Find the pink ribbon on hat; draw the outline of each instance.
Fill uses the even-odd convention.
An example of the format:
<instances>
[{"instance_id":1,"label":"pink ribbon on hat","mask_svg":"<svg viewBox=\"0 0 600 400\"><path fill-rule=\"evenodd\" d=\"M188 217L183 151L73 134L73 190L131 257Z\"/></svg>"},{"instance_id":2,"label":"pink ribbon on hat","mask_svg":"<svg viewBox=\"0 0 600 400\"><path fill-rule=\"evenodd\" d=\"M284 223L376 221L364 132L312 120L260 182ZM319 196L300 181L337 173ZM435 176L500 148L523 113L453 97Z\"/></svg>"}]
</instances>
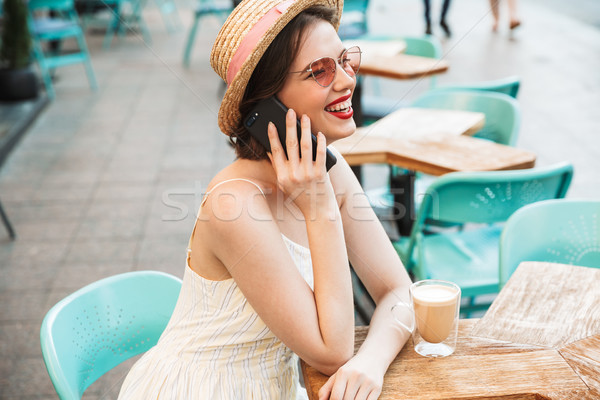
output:
<instances>
[{"instance_id":1,"label":"pink ribbon on hat","mask_svg":"<svg viewBox=\"0 0 600 400\"><path fill-rule=\"evenodd\" d=\"M242 41L231 59L227 73L227 85L230 85L236 75L249 55L254 49L256 45L266 32L287 9L296 0L286 0L271 9L251 28Z\"/></svg>"}]
</instances>

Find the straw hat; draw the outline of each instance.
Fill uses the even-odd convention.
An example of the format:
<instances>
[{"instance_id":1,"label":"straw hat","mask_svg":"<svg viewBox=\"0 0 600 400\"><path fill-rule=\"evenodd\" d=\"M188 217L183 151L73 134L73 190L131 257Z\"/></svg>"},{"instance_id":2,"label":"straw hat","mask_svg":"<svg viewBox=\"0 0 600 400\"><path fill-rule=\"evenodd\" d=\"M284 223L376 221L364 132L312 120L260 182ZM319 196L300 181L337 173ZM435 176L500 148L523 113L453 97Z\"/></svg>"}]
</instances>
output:
<instances>
[{"instance_id":1,"label":"straw hat","mask_svg":"<svg viewBox=\"0 0 600 400\"><path fill-rule=\"evenodd\" d=\"M241 119L239 107L248 82L256 66L268 47L280 31L296 16L304 10L312 6L319 5L327 6L336 10L338 15L338 22L341 17L343 6L343 0L243 0L231 13L218 34L211 53L211 65L228 86L220 107L218 117L219 128L229 136Z\"/></svg>"}]
</instances>

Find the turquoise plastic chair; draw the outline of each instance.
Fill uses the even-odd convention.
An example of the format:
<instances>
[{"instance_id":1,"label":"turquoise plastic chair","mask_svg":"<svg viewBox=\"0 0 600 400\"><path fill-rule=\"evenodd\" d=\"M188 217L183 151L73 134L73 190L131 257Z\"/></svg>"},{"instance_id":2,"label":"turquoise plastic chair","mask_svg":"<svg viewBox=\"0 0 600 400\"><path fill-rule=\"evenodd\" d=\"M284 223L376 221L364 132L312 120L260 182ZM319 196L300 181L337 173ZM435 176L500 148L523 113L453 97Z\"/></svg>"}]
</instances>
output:
<instances>
[{"instance_id":1,"label":"turquoise plastic chair","mask_svg":"<svg viewBox=\"0 0 600 400\"><path fill-rule=\"evenodd\" d=\"M473 83L450 85L440 87L436 87L436 90L469 90L490 91L505 94L514 98L517 98L518 93L520 86L520 78L517 76L510 76L506 78L495 80Z\"/></svg>"},{"instance_id":2,"label":"turquoise plastic chair","mask_svg":"<svg viewBox=\"0 0 600 400\"><path fill-rule=\"evenodd\" d=\"M112 12L112 16L107 29L103 43L103 48L107 50L110 46L114 37L117 36L122 37L128 29L133 32L137 27L142 36L142 40L146 43L151 43L151 38L149 30L143 16L142 12L147 0L102 0L103 4L111 8Z\"/></svg>"},{"instance_id":3,"label":"turquoise plastic chair","mask_svg":"<svg viewBox=\"0 0 600 400\"><path fill-rule=\"evenodd\" d=\"M195 39L200 19L209 16L213 16L224 19L232 10L232 4L217 3L213 0L199 0L194 12L194 21L190 29L184 50L183 63L185 67L189 67L190 63L190 58L191 52Z\"/></svg>"},{"instance_id":4,"label":"turquoise plastic chair","mask_svg":"<svg viewBox=\"0 0 600 400\"><path fill-rule=\"evenodd\" d=\"M440 59L443 54L441 43L435 36L430 35L426 35L421 37L403 37L403 38L407 45L404 54L411 55ZM434 75L429 78L430 88L436 87L437 81L437 77Z\"/></svg>"},{"instance_id":5,"label":"turquoise plastic chair","mask_svg":"<svg viewBox=\"0 0 600 400\"><path fill-rule=\"evenodd\" d=\"M171 275L156 271L137 271L117 275L97 281L79 290L60 301L48 311L43 321L40 334L43 358L51 380L60 399L81 399L84 392L90 385L107 372L124 361L151 348L157 342L172 314L181 288L181 280Z\"/></svg>"},{"instance_id":6,"label":"turquoise plastic chair","mask_svg":"<svg viewBox=\"0 0 600 400\"><path fill-rule=\"evenodd\" d=\"M539 202L524 207L513 214L508 220L503 230L500 240L500 284L502 288L517 267L523 261L535 261L550 262L600 268L600 200L579 200L563 199Z\"/></svg>"},{"instance_id":7,"label":"turquoise plastic chair","mask_svg":"<svg viewBox=\"0 0 600 400\"><path fill-rule=\"evenodd\" d=\"M482 112L485 116L485 126L473 136L490 140L501 144L515 146L518 136L521 119L520 106L515 99L505 94L486 91L462 90L456 89L430 91L416 99L411 106L415 107Z\"/></svg>"},{"instance_id":8,"label":"turquoise plastic chair","mask_svg":"<svg viewBox=\"0 0 600 400\"><path fill-rule=\"evenodd\" d=\"M464 172L449 173L439 178L428 188L411 231L410 237L393 243L407 269L412 271L416 279L440 279L454 282L460 285L464 299L484 294L497 293L499 284L498 250L502 224L520 207L538 201L564 197L572 179L573 167L566 162L550 167L510 171ZM463 224L484 224L480 226L472 225L462 230L450 229L430 234L426 231L429 220ZM488 308L489 304L478 305L473 303L462 311Z\"/></svg>"},{"instance_id":9,"label":"turquoise plastic chair","mask_svg":"<svg viewBox=\"0 0 600 400\"><path fill-rule=\"evenodd\" d=\"M368 0L344 0L343 11L338 32L339 37L343 40L351 39L360 37L368 33L368 22L367 13L369 2Z\"/></svg>"},{"instance_id":10,"label":"turquoise plastic chair","mask_svg":"<svg viewBox=\"0 0 600 400\"><path fill-rule=\"evenodd\" d=\"M50 73L56 68L81 62L85 67L91 89L97 90L97 84L83 32L80 25L78 16L75 10L73 0L29 0L28 4L29 12L29 24L33 45L33 54L39 66L49 99L53 99L55 94ZM78 42L79 52L64 54L60 52L60 41L73 37ZM40 12L52 11L56 16L39 18L35 16ZM49 42L56 43L56 47L48 51L44 51L44 45Z\"/></svg>"},{"instance_id":11,"label":"turquoise plastic chair","mask_svg":"<svg viewBox=\"0 0 600 400\"><path fill-rule=\"evenodd\" d=\"M182 25L176 4L174 0L155 0L155 3L159 10L161 14L166 27L168 32L171 33L176 32L180 30Z\"/></svg>"}]
</instances>

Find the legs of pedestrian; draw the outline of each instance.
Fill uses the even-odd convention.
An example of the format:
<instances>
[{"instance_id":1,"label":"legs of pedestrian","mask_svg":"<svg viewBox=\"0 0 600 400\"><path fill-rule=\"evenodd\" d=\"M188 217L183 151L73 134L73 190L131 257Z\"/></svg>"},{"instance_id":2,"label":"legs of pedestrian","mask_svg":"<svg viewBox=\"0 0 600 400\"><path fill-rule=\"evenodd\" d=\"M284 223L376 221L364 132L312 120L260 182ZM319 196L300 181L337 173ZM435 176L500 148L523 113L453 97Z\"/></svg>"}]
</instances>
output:
<instances>
[{"instance_id":1,"label":"legs of pedestrian","mask_svg":"<svg viewBox=\"0 0 600 400\"><path fill-rule=\"evenodd\" d=\"M507 0L510 21L510 25L509 26L511 30L517 28L521 23L517 14L517 9L516 0Z\"/></svg>"},{"instance_id":2,"label":"legs of pedestrian","mask_svg":"<svg viewBox=\"0 0 600 400\"><path fill-rule=\"evenodd\" d=\"M499 14L499 1L501 0L490 0L491 9L494 20L494 22L492 28L493 31L496 32L498 28Z\"/></svg>"},{"instance_id":3,"label":"legs of pedestrian","mask_svg":"<svg viewBox=\"0 0 600 400\"><path fill-rule=\"evenodd\" d=\"M431 25L430 10L430 0L423 0L424 4L424 9L425 7L424 13L426 25L426 28L425 33L429 35L433 34L432 33Z\"/></svg>"},{"instance_id":4,"label":"legs of pedestrian","mask_svg":"<svg viewBox=\"0 0 600 400\"><path fill-rule=\"evenodd\" d=\"M444 31L447 37L451 37L451 32L446 22L446 15L448 11L450 3L450 0L444 0L442 5L442 9L440 19L440 25L441 27Z\"/></svg>"}]
</instances>

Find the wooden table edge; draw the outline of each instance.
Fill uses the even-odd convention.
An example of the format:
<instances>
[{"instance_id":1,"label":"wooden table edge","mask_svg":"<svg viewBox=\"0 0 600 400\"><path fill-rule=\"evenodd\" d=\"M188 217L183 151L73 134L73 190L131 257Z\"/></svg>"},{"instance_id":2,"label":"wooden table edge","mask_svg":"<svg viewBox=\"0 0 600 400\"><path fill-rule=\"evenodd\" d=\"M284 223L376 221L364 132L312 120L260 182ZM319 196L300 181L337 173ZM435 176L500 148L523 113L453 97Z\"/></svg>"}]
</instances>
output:
<instances>
[{"instance_id":1,"label":"wooden table edge","mask_svg":"<svg viewBox=\"0 0 600 400\"><path fill-rule=\"evenodd\" d=\"M395 79L406 79L406 80L432 76L438 74L446 72L450 66L446 65L438 68L435 68L422 72L403 73L401 74L390 72L386 70L381 69L367 66L361 66L360 74L381 77Z\"/></svg>"},{"instance_id":2,"label":"wooden table edge","mask_svg":"<svg viewBox=\"0 0 600 400\"><path fill-rule=\"evenodd\" d=\"M494 399L509 400L524 399L539 400L566 399L571 393L570 391L560 392L561 397L547 397L559 392L553 392L550 394L541 391L539 392L531 392L503 395L496 395L486 394L457 397L444 397L443 400L489 400ZM595 388L591 387L587 383L583 376L575 370L571 364L562 354L561 349L567 347L567 344L560 349L547 346L543 346L527 344L522 345L531 349L524 349L523 352L534 351L549 351L554 352L563 359L566 364L573 369L573 373L581 380L582 385L587 387L587 391L581 393L593 395L597 392ZM300 364L309 400L314 400L318 399L318 392L321 387L316 387L316 381L312 386L307 382L306 378L309 374L308 368L310 367L304 360L300 359ZM355 326L355 336L360 339L355 342L355 352L357 351L368 332L369 326ZM479 320L477 318L460 320L467 325L465 329L469 334L474 328ZM474 336L476 338L492 342L505 343L508 345L518 345L520 344L490 338ZM457 355L457 357L468 357L468 355ZM595 334L588 337L598 336ZM579 340L585 340L586 338Z\"/></svg>"}]
</instances>

